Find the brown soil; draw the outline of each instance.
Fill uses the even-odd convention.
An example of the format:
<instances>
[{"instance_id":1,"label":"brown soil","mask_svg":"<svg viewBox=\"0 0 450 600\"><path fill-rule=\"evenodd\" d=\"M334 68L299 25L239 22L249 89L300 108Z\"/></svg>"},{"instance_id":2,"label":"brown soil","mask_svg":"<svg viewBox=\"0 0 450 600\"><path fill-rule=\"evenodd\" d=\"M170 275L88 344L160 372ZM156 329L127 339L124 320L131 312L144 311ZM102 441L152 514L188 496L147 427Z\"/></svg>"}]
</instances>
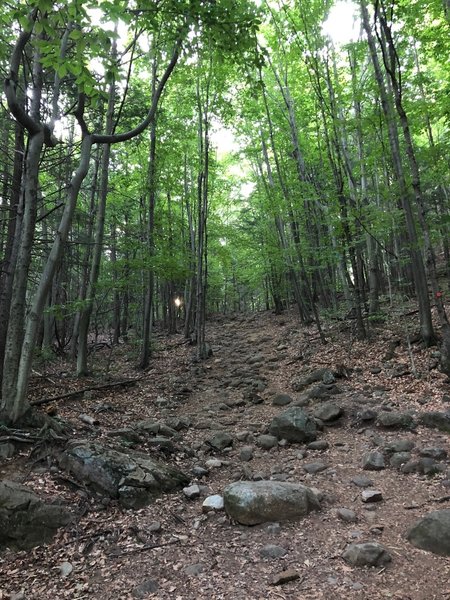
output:
<instances>
[{"instance_id":1,"label":"brown soil","mask_svg":"<svg viewBox=\"0 0 450 600\"><path fill-rule=\"evenodd\" d=\"M418 448L434 445L450 450L449 435L420 427L413 432L385 431L357 422L356 413L363 407L421 411L448 409L449 384L435 367L433 351L407 345L408 319L373 331L371 342L358 342L342 322L330 324L325 331L330 343L321 345L315 328L300 328L294 314L276 316L266 313L247 318L217 319L209 326L208 337L215 354L203 364L193 361L194 349L184 344L181 336L161 337L151 369L135 386L88 393L85 397L58 402L58 415L71 421L75 436L118 443L105 435L109 430L146 418L162 421L170 416L189 416L193 425L183 433L182 444L195 450L194 457L182 452L160 459L168 460L186 472L214 456L225 462L199 483L207 485L211 493L221 493L227 484L258 472L266 478L283 473L288 481L302 482L323 492L322 510L298 522L281 523L281 532L271 533L266 526L246 527L233 523L222 513L202 515L202 499L188 501L182 492L164 496L140 511L125 510L77 487L49 461L31 462L24 455L2 462L0 476L25 483L42 496L67 503L79 517L76 525L58 533L52 544L27 552L3 552L0 559L0 599L21 592L26 600L98 598L104 600L136 598L241 600L271 598L315 600L332 597L343 599L445 600L450 597L450 560L411 547L404 534L416 519L433 510L450 507L448 473L430 477L402 474L390 467L376 473L361 470L361 456L385 439L412 438ZM301 459L299 452L303 447L292 444L266 451L255 448L253 461L242 463L238 456L242 447L252 442L235 440L233 450L216 455L202 444L212 430L222 429L234 434L266 431L272 417L283 409L270 404L274 394L281 391L299 399L290 386L294 377L320 367L338 368L349 377L337 381L342 393L332 399L345 408L345 417L340 426L328 428L320 435L330 443L327 451L310 451ZM385 569L350 568L340 556L348 543L371 540L383 543L394 559ZM102 382L98 379L80 382L70 377L67 365L52 365L35 377L32 391L36 398L59 395L70 390ZM137 376L124 345L111 357L105 348L92 361L100 368L109 363L115 379ZM244 403L226 410L223 404L243 399L245 387L234 387L248 376L242 370L266 381L262 404ZM371 507L361 503L361 490L351 483L353 476L365 474L384 495L384 501ZM282 559L265 559L258 553L265 544L277 544L288 551ZM285 569L295 569L301 578L278 587L270 585L274 576ZM336 508L346 507L357 512L358 522L347 524L336 517ZM304 463L325 461L330 467L317 475L305 474ZM76 418L82 413L95 414L101 425L89 428ZM158 590L137 596L136 588L145 581L153 580ZM184 567L201 563L202 573L189 576ZM63 578L59 566L68 561L73 571ZM385 353L394 347L392 359L384 361ZM169 401L166 407L156 400L161 397ZM162 526L158 532L151 526L157 521ZM263 362L250 363L261 353Z\"/></svg>"}]
</instances>

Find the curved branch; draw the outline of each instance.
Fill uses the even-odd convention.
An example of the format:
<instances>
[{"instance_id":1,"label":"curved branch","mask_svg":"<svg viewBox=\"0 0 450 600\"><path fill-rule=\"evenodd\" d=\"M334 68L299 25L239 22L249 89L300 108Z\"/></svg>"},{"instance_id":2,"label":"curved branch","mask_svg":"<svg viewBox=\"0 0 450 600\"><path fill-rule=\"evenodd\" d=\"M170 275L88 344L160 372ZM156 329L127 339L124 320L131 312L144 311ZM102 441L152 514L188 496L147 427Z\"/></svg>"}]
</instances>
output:
<instances>
[{"instance_id":1,"label":"curved branch","mask_svg":"<svg viewBox=\"0 0 450 600\"><path fill-rule=\"evenodd\" d=\"M4 90L9 110L16 120L32 135L36 134L42 131L42 127L40 123L35 121L31 116L27 114L21 105L17 97L16 91L18 83L19 75L18 75L23 52L27 43L31 37L35 21L37 20L38 9L36 8L30 13L29 20L31 26L29 31L22 31L19 36L12 53L10 64L10 71L4 82Z\"/></svg>"},{"instance_id":2,"label":"curved branch","mask_svg":"<svg viewBox=\"0 0 450 600\"><path fill-rule=\"evenodd\" d=\"M178 40L170 61L155 91L149 111L145 119L136 127L130 131L119 134L108 135L104 134L92 134L92 143L113 144L134 138L145 130L154 118L155 116L159 101L168 80L178 61L181 47L181 40Z\"/></svg>"}]
</instances>

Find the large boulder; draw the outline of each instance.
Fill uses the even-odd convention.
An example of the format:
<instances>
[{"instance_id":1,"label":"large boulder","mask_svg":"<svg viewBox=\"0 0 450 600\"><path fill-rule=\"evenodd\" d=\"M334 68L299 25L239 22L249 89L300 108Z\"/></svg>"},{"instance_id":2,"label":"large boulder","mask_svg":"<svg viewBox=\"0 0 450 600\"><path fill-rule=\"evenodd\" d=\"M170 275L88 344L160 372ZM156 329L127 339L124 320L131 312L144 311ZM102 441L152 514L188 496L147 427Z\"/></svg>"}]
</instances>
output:
<instances>
[{"instance_id":1,"label":"large boulder","mask_svg":"<svg viewBox=\"0 0 450 600\"><path fill-rule=\"evenodd\" d=\"M161 493L184 487L189 483L189 478L183 473L169 466L155 461L145 454L138 452L122 452L108 448L96 443L79 442L68 447L60 457L59 461L60 467L67 471L84 484L90 485L94 489L112 498L118 499L121 505L127 508L140 508L150 503Z\"/></svg>"},{"instance_id":2,"label":"large boulder","mask_svg":"<svg viewBox=\"0 0 450 600\"><path fill-rule=\"evenodd\" d=\"M432 553L445 556L450 556L450 508L432 512L417 521L409 530L407 534L407 538L415 547L432 552Z\"/></svg>"},{"instance_id":3,"label":"large boulder","mask_svg":"<svg viewBox=\"0 0 450 600\"><path fill-rule=\"evenodd\" d=\"M72 514L64 507L59 505L46 503L27 487L15 482L3 480L0 484L0 548L8 547L12 549L27 550L47 542L54 536L58 528L69 524L72 520Z\"/></svg>"},{"instance_id":4,"label":"large boulder","mask_svg":"<svg viewBox=\"0 0 450 600\"><path fill-rule=\"evenodd\" d=\"M315 420L306 413L302 408L294 406L281 413L273 419L270 425L270 433L279 439L284 439L289 442L302 443L314 441L317 437Z\"/></svg>"},{"instance_id":5,"label":"large boulder","mask_svg":"<svg viewBox=\"0 0 450 600\"><path fill-rule=\"evenodd\" d=\"M229 484L223 492L225 510L231 518L244 525L254 525L266 522L274 522L298 519L305 516L311 511L320 509L319 501L311 489L300 484L272 481L260 481L254 482L242 481Z\"/></svg>"}]
</instances>

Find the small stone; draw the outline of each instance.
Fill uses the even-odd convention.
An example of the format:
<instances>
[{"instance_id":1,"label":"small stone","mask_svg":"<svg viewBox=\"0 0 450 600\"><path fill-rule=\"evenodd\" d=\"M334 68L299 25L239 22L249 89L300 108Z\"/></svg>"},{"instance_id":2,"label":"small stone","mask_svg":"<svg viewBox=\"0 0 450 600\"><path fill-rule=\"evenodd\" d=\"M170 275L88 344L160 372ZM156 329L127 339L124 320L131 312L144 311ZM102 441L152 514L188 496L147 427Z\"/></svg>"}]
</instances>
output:
<instances>
[{"instance_id":1,"label":"small stone","mask_svg":"<svg viewBox=\"0 0 450 600\"><path fill-rule=\"evenodd\" d=\"M281 558L287 554L287 550L281 546L269 544L260 549L259 552L260 555L265 558Z\"/></svg>"},{"instance_id":2,"label":"small stone","mask_svg":"<svg viewBox=\"0 0 450 600\"><path fill-rule=\"evenodd\" d=\"M149 532L154 533L160 532L162 528L161 523L158 521L153 521L155 522L151 522L147 528Z\"/></svg>"},{"instance_id":3,"label":"small stone","mask_svg":"<svg viewBox=\"0 0 450 600\"><path fill-rule=\"evenodd\" d=\"M351 479L351 482L358 487L362 488L367 487L373 485L373 480L363 475L361 476L355 476L355 477Z\"/></svg>"},{"instance_id":4,"label":"small stone","mask_svg":"<svg viewBox=\"0 0 450 600\"><path fill-rule=\"evenodd\" d=\"M383 566L392 560L391 556L383 546L375 542L365 542L367 543L355 544L350 544L342 555L345 561L354 566Z\"/></svg>"},{"instance_id":5,"label":"small stone","mask_svg":"<svg viewBox=\"0 0 450 600\"><path fill-rule=\"evenodd\" d=\"M308 449L313 450L325 450L329 448L329 443L325 440L318 440L316 441L310 442L307 446Z\"/></svg>"},{"instance_id":6,"label":"small stone","mask_svg":"<svg viewBox=\"0 0 450 600\"><path fill-rule=\"evenodd\" d=\"M223 464L221 460L217 459L210 459L206 461L205 466L209 469L220 468L222 465Z\"/></svg>"},{"instance_id":7,"label":"small stone","mask_svg":"<svg viewBox=\"0 0 450 600\"><path fill-rule=\"evenodd\" d=\"M364 490L361 494L362 501L365 503L374 502L379 502L383 500L382 492L379 490L375 490L371 489L373 490Z\"/></svg>"},{"instance_id":8,"label":"small stone","mask_svg":"<svg viewBox=\"0 0 450 600\"><path fill-rule=\"evenodd\" d=\"M156 593L159 587L157 581L149 579L145 581L139 585L133 590L132 595L137 598L147 598L148 594Z\"/></svg>"},{"instance_id":9,"label":"small stone","mask_svg":"<svg viewBox=\"0 0 450 600\"><path fill-rule=\"evenodd\" d=\"M191 500L195 499L199 497L201 492L200 488L197 484L193 484L193 485L183 488L183 492L186 497Z\"/></svg>"},{"instance_id":10,"label":"small stone","mask_svg":"<svg viewBox=\"0 0 450 600\"><path fill-rule=\"evenodd\" d=\"M384 530L384 526L379 524L377 525L372 525L369 530L370 532L371 533L375 535L382 535L382 534Z\"/></svg>"},{"instance_id":11,"label":"small stone","mask_svg":"<svg viewBox=\"0 0 450 600\"><path fill-rule=\"evenodd\" d=\"M192 468L191 473L196 477L200 479L204 477L209 473L208 469L205 468L198 465Z\"/></svg>"},{"instance_id":12,"label":"small stone","mask_svg":"<svg viewBox=\"0 0 450 600\"><path fill-rule=\"evenodd\" d=\"M362 421L371 421L375 420L378 414L375 410L369 408L365 408L367 409L363 409L358 415L359 419Z\"/></svg>"},{"instance_id":13,"label":"small stone","mask_svg":"<svg viewBox=\"0 0 450 600\"><path fill-rule=\"evenodd\" d=\"M183 568L183 572L189 576L197 576L204 572L205 568L205 566L201 563L194 563L196 564L187 565L187 566Z\"/></svg>"},{"instance_id":14,"label":"small stone","mask_svg":"<svg viewBox=\"0 0 450 600\"><path fill-rule=\"evenodd\" d=\"M288 569L288 570L281 572L274 576L271 582L271 585L278 586L296 580L300 578L300 574L296 570L292 569Z\"/></svg>"},{"instance_id":15,"label":"small stone","mask_svg":"<svg viewBox=\"0 0 450 600\"><path fill-rule=\"evenodd\" d=\"M281 533L281 525L278 523L269 523L265 528L268 533L277 535Z\"/></svg>"},{"instance_id":16,"label":"small stone","mask_svg":"<svg viewBox=\"0 0 450 600\"><path fill-rule=\"evenodd\" d=\"M253 447L251 446L244 446L241 450L239 456L240 460L244 462L247 462L253 459Z\"/></svg>"},{"instance_id":17,"label":"small stone","mask_svg":"<svg viewBox=\"0 0 450 600\"><path fill-rule=\"evenodd\" d=\"M336 381L336 379L332 371L327 369L324 373L322 378L322 382L326 385L330 385L335 383Z\"/></svg>"},{"instance_id":18,"label":"small stone","mask_svg":"<svg viewBox=\"0 0 450 600\"><path fill-rule=\"evenodd\" d=\"M323 471L327 469L328 465L324 463L320 462L315 462L317 463L310 463L303 465L304 470L308 473L311 474L315 474Z\"/></svg>"},{"instance_id":19,"label":"small stone","mask_svg":"<svg viewBox=\"0 0 450 600\"><path fill-rule=\"evenodd\" d=\"M276 394L272 400L272 405L277 406L285 406L291 403L292 403L293 400L289 395L281 393L280 394Z\"/></svg>"},{"instance_id":20,"label":"small stone","mask_svg":"<svg viewBox=\"0 0 450 600\"><path fill-rule=\"evenodd\" d=\"M383 455L380 452L374 451L368 453L363 457L362 462L362 467L364 470L377 471L385 469L385 463Z\"/></svg>"},{"instance_id":21,"label":"small stone","mask_svg":"<svg viewBox=\"0 0 450 600\"><path fill-rule=\"evenodd\" d=\"M25 592L21 591L20 592L14 593L11 594L9 600L26 600Z\"/></svg>"},{"instance_id":22,"label":"small stone","mask_svg":"<svg viewBox=\"0 0 450 600\"><path fill-rule=\"evenodd\" d=\"M357 516L355 512L349 509L345 508L339 508L336 513L339 519L345 522L349 523L353 523L357 522Z\"/></svg>"},{"instance_id":23,"label":"small stone","mask_svg":"<svg viewBox=\"0 0 450 600\"><path fill-rule=\"evenodd\" d=\"M277 446L278 444L278 440L275 436L267 434L259 435L256 439L256 444L260 447L264 449L270 449Z\"/></svg>"},{"instance_id":24,"label":"small stone","mask_svg":"<svg viewBox=\"0 0 450 600\"><path fill-rule=\"evenodd\" d=\"M222 431L217 431L210 437L206 440L206 444L214 449L218 451L222 451L228 447L231 447L233 444L233 439L231 435L226 432Z\"/></svg>"},{"instance_id":25,"label":"small stone","mask_svg":"<svg viewBox=\"0 0 450 600\"><path fill-rule=\"evenodd\" d=\"M314 412L314 417L315 417L328 424L337 420L341 417L343 413L343 409L334 403L332 402L327 402L318 407Z\"/></svg>"},{"instance_id":26,"label":"small stone","mask_svg":"<svg viewBox=\"0 0 450 600\"><path fill-rule=\"evenodd\" d=\"M202 505L202 511L205 513L215 511L220 511L224 509L224 501L221 495L215 494L217 495L212 495L207 497L204 501Z\"/></svg>"},{"instance_id":27,"label":"small stone","mask_svg":"<svg viewBox=\"0 0 450 600\"><path fill-rule=\"evenodd\" d=\"M411 459L411 453L409 452L395 452L391 457L389 463L391 467L396 468L400 468L405 464Z\"/></svg>"},{"instance_id":28,"label":"small stone","mask_svg":"<svg viewBox=\"0 0 450 600\"><path fill-rule=\"evenodd\" d=\"M72 573L73 569L73 565L70 563L65 561L58 566L58 568L62 577L66 577L70 575Z\"/></svg>"}]
</instances>

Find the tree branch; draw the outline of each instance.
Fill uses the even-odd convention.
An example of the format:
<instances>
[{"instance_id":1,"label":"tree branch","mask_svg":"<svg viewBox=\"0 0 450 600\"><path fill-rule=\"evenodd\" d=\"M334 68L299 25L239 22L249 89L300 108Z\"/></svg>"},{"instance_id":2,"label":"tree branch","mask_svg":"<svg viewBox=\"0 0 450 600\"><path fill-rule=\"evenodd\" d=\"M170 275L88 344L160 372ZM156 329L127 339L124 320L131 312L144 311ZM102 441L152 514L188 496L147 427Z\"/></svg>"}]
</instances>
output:
<instances>
[{"instance_id":1,"label":"tree branch","mask_svg":"<svg viewBox=\"0 0 450 600\"><path fill-rule=\"evenodd\" d=\"M18 75L23 52L25 47L31 36L38 12L38 8L35 8L30 14L29 18L30 26L30 30L21 32L18 38L12 53L10 64L10 71L4 82L4 90L9 110L17 121L33 136L43 130L41 124L37 122L29 115L25 111L18 100L16 92L19 76Z\"/></svg>"},{"instance_id":2,"label":"tree branch","mask_svg":"<svg viewBox=\"0 0 450 600\"><path fill-rule=\"evenodd\" d=\"M170 76L176 65L179 58L181 46L181 40L178 40L170 61L155 91L150 109L145 119L136 127L130 131L119 134L108 135L104 134L92 134L92 143L113 144L131 139L137 136L145 130L154 118L155 116L159 101L165 86Z\"/></svg>"}]
</instances>

